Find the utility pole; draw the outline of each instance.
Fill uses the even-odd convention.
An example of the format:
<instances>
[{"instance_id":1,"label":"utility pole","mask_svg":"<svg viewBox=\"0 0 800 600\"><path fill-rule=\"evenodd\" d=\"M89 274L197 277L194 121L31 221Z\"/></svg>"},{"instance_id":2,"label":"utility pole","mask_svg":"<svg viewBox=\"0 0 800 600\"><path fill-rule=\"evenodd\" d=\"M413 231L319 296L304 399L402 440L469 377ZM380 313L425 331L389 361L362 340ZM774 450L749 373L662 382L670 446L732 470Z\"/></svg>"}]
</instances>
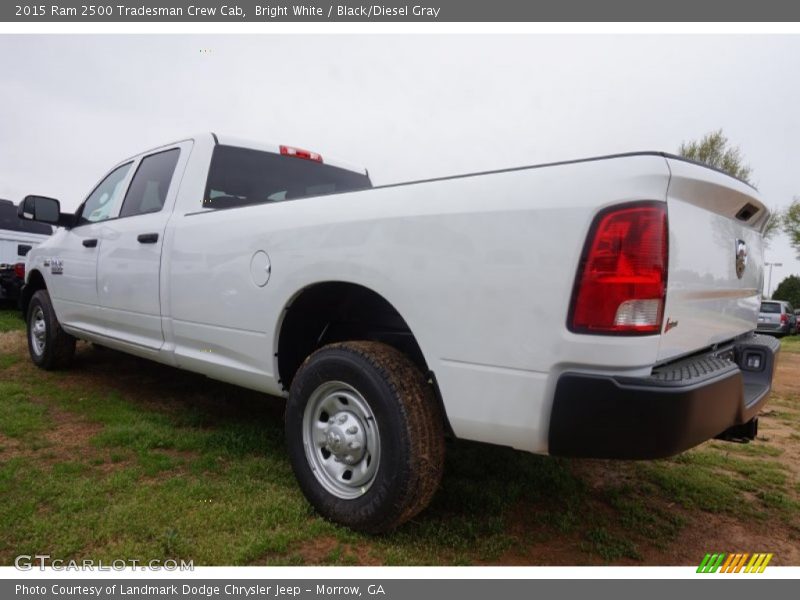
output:
<instances>
[{"instance_id":1,"label":"utility pole","mask_svg":"<svg viewBox=\"0 0 800 600\"><path fill-rule=\"evenodd\" d=\"M769 268L767 291L766 297L771 299L771 285L772 273L773 267L783 267L782 263L776 262L765 262L764 265Z\"/></svg>"}]
</instances>

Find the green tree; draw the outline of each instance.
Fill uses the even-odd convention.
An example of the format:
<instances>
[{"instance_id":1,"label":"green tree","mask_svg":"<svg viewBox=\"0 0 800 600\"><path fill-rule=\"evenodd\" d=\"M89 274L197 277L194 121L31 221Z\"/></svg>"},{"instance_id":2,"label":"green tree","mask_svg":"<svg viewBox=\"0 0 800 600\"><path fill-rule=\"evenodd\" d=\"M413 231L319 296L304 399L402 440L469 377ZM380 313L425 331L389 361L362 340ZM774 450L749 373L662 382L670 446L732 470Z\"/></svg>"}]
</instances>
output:
<instances>
[{"instance_id":1,"label":"green tree","mask_svg":"<svg viewBox=\"0 0 800 600\"><path fill-rule=\"evenodd\" d=\"M731 145L721 129L705 134L701 139L682 143L678 150L679 155L708 165L721 170L752 185L752 170L745 160L739 147ZM771 215L763 231L763 237L766 245L783 226L783 215L778 211L771 210ZM798 227L798 240L800 240L800 227ZM800 218L800 208L798 208L798 218ZM800 244L797 248L800 254Z\"/></svg>"},{"instance_id":2,"label":"green tree","mask_svg":"<svg viewBox=\"0 0 800 600\"><path fill-rule=\"evenodd\" d=\"M800 259L800 196L795 196L791 204L785 211L782 218L782 228L785 234L789 237L790 243Z\"/></svg>"},{"instance_id":3,"label":"green tree","mask_svg":"<svg viewBox=\"0 0 800 600\"><path fill-rule=\"evenodd\" d=\"M762 234L764 241L764 245L768 247L772 239L781 229L784 225L785 214L770 208L771 214Z\"/></svg>"},{"instance_id":4,"label":"green tree","mask_svg":"<svg viewBox=\"0 0 800 600\"><path fill-rule=\"evenodd\" d=\"M751 167L745 163L740 148L731 145L721 129L703 135L699 141L695 140L681 143L678 151L681 156L703 163L721 170L752 185L750 178L752 173Z\"/></svg>"},{"instance_id":5,"label":"green tree","mask_svg":"<svg viewBox=\"0 0 800 600\"><path fill-rule=\"evenodd\" d=\"M794 275L790 275L781 281L773 293L771 298L775 300L782 300L790 302L795 307L800 307L800 277Z\"/></svg>"}]
</instances>

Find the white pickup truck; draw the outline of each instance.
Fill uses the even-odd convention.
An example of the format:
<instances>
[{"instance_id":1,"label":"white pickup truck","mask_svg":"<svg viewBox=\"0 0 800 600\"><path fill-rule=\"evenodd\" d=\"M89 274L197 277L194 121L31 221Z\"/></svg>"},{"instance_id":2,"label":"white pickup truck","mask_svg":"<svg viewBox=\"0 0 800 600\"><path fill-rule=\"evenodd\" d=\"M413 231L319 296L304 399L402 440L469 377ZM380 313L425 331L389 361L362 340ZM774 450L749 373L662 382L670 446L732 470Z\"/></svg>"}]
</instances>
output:
<instances>
[{"instance_id":1,"label":"white pickup truck","mask_svg":"<svg viewBox=\"0 0 800 600\"><path fill-rule=\"evenodd\" d=\"M778 344L774 339L754 335L759 310L763 258L761 233L769 215L753 188L720 172L661 152L634 153L373 187L366 171L299 149L202 134L122 160L98 184L74 214L63 214L56 199L29 195L19 207L21 217L61 226L53 237L29 253L23 298L31 359L45 370L68 365L79 338L255 390L288 397L285 424L290 460L304 494L323 516L363 531L383 531L421 512L433 496L442 475L446 435L560 456L635 459L671 456L713 437L741 441L755 437L758 412L770 390Z\"/></svg>"}]
</instances>

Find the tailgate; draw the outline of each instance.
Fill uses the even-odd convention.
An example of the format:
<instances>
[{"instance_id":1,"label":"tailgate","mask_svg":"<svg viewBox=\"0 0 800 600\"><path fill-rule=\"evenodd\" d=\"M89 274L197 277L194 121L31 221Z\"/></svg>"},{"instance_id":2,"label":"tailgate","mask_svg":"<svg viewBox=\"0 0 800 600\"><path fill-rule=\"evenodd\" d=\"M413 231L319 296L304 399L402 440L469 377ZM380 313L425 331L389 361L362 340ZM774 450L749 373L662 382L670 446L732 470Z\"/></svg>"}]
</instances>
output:
<instances>
[{"instance_id":1,"label":"tailgate","mask_svg":"<svg viewBox=\"0 0 800 600\"><path fill-rule=\"evenodd\" d=\"M769 215L757 192L748 185L717 171L675 158L667 158L671 174L668 193L669 247L669 267L663 331L658 356L660 362L698 351L755 329L759 313L763 275L763 249L761 233Z\"/></svg>"}]
</instances>

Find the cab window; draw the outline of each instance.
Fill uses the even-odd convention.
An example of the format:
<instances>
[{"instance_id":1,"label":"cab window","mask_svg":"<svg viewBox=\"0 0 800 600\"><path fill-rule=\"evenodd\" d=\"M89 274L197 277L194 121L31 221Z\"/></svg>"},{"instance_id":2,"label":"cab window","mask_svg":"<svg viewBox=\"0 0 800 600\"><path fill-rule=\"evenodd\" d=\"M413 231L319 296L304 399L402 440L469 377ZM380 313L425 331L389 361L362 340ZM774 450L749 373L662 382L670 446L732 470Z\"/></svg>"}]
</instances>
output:
<instances>
[{"instance_id":1,"label":"cab window","mask_svg":"<svg viewBox=\"0 0 800 600\"><path fill-rule=\"evenodd\" d=\"M180 150L176 148L147 156L141 161L131 182L120 212L120 217L125 217L149 213L158 212L163 208L179 156Z\"/></svg>"}]
</instances>

